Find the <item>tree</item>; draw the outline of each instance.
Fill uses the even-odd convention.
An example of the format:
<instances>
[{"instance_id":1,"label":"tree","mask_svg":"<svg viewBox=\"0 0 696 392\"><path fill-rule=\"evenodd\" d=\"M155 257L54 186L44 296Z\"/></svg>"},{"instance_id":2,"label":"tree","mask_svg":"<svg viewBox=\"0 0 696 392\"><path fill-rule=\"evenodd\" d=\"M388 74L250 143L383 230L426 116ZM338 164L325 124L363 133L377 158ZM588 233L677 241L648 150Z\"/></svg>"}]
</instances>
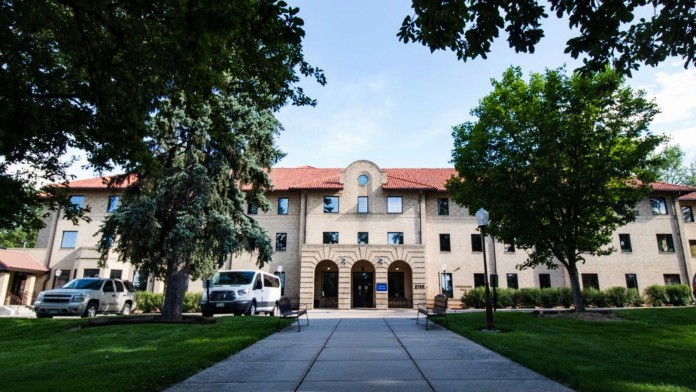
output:
<instances>
[{"instance_id":1,"label":"tree","mask_svg":"<svg viewBox=\"0 0 696 392\"><path fill-rule=\"evenodd\" d=\"M658 181L681 185L687 185L696 187L696 163L693 162L687 166L685 160L685 154L679 145L668 145L658 154L654 154L654 158L660 160L659 167L655 168Z\"/></svg>"},{"instance_id":2,"label":"tree","mask_svg":"<svg viewBox=\"0 0 696 392\"><path fill-rule=\"evenodd\" d=\"M246 203L254 203L266 211L270 206L263 193L271 186L267 169L283 156L274 145L274 138L282 128L269 109L258 110L251 98L236 95L232 88L211 95L207 102L190 103L182 92L168 101L149 123L158 143L152 146L162 171L157 173L145 173L125 189L119 209L107 218L102 227L99 248L103 265L113 245L120 259L165 280L166 286L162 314L163 319L174 320L181 318L183 298L190 278L209 277L232 254L244 251L257 251L259 268L271 259L272 247L268 235L260 225L244 213ZM250 189L245 193L242 188L248 184Z\"/></svg>"},{"instance_id":3,"label":"tree","mask_svg":"<svg viewBox=\"0 0 696 392\"><path fill-rule=\"evenodd\" d=\"M457 53L458 59L465 61L480 56L485 59L493 42L504 28L507 33L509 46L517 52L534 52L536 46L544 36L541 22L548 17L544 3L559 18L568 17L569 27L578 29L580 34L568 40L565 52L576 58L585 55L583 71L602 71L609 63L620 73L628 75L642 64L654 66L665 60L669 56L679 56L685 60L685 68L696 63L696 10L693 0L627 0L605 1L561 0L500 0L484 1L462 0L412 0L413 15L405 18L397 35L404 43L417 42L429 47L431 51L448 49Z\"/></svg>"},{"instance_id":4,"label":"tree","mask_svg":"<svg viewBox=\"0 0 696 392\"><path fill-rule=\"evenodd\" d=\"M531 74L529 82L524 82L520 68L510 68L504 74L502 80L493 82L493 92L483 98L471 113L477 120L454 127L453 161L459 176L448 181L447 186L455 201L473 211L483 207L490 212L489 233L501 242L510 243L528 251L529 257L519 268L547 265L552 269L562 265L569 275L576 311L584 311L580 288L577 264L584 262L584 255L608 255L614 250L609 246L614 229L636 219L636 204L650 192L649 183L654 180L652 151L662 142L663 137L651 135L647 127L658 111L654 103L646 101L642 91L636 92L623 85L623 80L616 72L609 70L586 77L577 74L567 77L563 69L548 70L543 74Z\"/></svg>"},{"instance_id":5,"label":"tree","mask_svg":"<svg viewBox=\"0 0 696 392\"><path fill-rule=\"evenodd\" d=\"M38 229L31 227L26 227L21 225L17 225L11 229L0 229L0 247L15 248L33 248L36 243L38 235ZM41 209L34 209L33 213L36 219L41 219Z\"/></svg>"},{"instance_id":6,"label":"tree","mask_svg":"<svg viewBox=\"0 0 696 392\"><path fill-rule=\"evenodd\" d=\"M125 2L114 0L42 0L38 1L7 1L0 3L0 152L0 185L3 190L0 206L0 228L20 223L41 227L41 220L31 219L30 211L36 206L63 207L68 218L79 218L81 211L71 207L64 187L49 187L36 194L34 185L47 182L58 183L69 179L65 172L66 164L60 160L70 146L84 150L92 167L101 170L120 165L127 172L158 163L149 152L152 128L146 126L148 119L171 94L172 86L188 90L188 101L204 100L231 75L235 79L228 87L246 95L261 107L279 108L289 100L298 105L314 104L296 84L301 76L309 76L325 84L323 73L307 63L302 55L303 21L297 16L298 10L279 0L250 0L211 2L202 0L178 1L174 0Z\"/></svg>"}]
</instances>

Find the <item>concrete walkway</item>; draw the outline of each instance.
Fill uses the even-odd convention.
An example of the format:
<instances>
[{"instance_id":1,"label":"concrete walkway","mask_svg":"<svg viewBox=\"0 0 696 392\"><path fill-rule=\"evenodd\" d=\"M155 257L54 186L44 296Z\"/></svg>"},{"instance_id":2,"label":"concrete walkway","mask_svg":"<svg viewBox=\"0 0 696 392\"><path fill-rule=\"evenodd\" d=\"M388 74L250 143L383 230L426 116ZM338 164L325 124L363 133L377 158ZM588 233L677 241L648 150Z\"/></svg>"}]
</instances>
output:
<instances>
[{"instance_id":1,"label":"concrete walkway","mask_svg":"<svg viewBox=\"0 0 696 392\"><path fill-rule=\"evenodd\" d=\"M567 388L435 324L426 331L423 323L416 325L414 310L382 311L316 311L310 311L310 326L302 325L302 331L298 333L295 324L262 340L231 357L195 375L170 389L171 392L190 391L323 391L339 392L400 391L572 391Z\"/></svg>"}]
</instances>

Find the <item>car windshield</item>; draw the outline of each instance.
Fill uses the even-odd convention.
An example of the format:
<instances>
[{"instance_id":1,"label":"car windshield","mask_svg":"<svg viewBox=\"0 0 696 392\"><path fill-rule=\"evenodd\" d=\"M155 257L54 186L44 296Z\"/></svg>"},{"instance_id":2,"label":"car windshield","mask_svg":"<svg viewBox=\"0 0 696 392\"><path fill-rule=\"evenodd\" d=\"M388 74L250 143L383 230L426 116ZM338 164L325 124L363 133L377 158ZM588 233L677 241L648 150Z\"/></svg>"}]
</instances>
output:
<instances>
[{"instance_id":1,"label":"car windshield","mask_svg":"<svg viewBox=\"0 0 696 392\"><path fill-rule=\"evenodd\" d=\"M253 277L254 279L255 272L251 271L236 271L232 272L221 272L217 274L214 278L213 284L216 285L251 284Z\"/></svg>"},{"instance_id":2,"label":"car windshield","mask_svg":"<svg viewBox=\"0 0 696 392\"><path fill-rule=\"evenodd\" d=\"M67 283L67 284L61 287L64 289L81 289L96 290L100 289L103 282L103 279L77 279Z\"/></svg>"}]
</instances>

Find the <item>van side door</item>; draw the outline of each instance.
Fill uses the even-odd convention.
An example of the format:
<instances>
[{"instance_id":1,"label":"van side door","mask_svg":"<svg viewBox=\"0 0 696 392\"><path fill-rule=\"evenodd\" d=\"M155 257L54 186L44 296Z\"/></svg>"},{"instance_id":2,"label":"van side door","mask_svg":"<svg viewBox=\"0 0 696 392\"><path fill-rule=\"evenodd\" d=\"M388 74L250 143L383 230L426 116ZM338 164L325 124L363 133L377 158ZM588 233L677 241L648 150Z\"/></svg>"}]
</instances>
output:
<instances>
[{"instance_id":1,"label":"van side door","mask_svg":"<svg viewBox=\"0 0 696 392\"><path fill-rule=\"evenodd\" d=\"M264 306L264 292L263 288L262 275L261 273L257 273L253 284L252 289L253 296L256 300L257 309Z\"/></svg>"}]
</instances>

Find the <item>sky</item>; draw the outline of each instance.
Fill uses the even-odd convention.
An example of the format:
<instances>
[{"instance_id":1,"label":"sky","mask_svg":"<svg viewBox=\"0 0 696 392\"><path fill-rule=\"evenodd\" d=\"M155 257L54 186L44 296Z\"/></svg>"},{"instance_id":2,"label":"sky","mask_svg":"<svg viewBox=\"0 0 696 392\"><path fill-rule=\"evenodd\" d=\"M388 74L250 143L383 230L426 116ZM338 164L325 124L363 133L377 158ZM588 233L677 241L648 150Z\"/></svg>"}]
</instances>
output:
<instances>
[{"instance_id":1,"label":"sky","mask_svg":"<svg viewBox=\"0 0 696 392\"><path fill-rule=\"evenodd\" d=\"M285 128L276 143L287 155L275 166L284 167L310 166L341 168L356 160L367 159L384 168L451 167L452 126L476 119L469 114L481 98L492 92L491 79L500 79L505 69L512 65L520 66L524 75L565 66L569 71L581 64L564 53L565 43L572 33L564 22L553 17L544 22L545 36L534 54L516 53L508 45L504 35L495 42L488 58L459 62L453 52L433 52L419 44L399 42L396 34L405 16L411 15L410 0L302 0L289 3L300 8L299 16L305 21L304 57L309 63L324 70L328 82L324 87L310 79L303 79L300 84L308 95L318 101L315 107L286 106L276 114ZM633 88L646 90L647 96L657 102L663 112L654 119L651 130L655 134L670 134L672 143L678 144L687 152L686 161L696 161L696 70L692 67L685 71L681 59L670 59L656 68L643 67L626 82ZM75 165L71 172L81 178L90 177L89 173Z\"/></svg>"}]
</instances>

